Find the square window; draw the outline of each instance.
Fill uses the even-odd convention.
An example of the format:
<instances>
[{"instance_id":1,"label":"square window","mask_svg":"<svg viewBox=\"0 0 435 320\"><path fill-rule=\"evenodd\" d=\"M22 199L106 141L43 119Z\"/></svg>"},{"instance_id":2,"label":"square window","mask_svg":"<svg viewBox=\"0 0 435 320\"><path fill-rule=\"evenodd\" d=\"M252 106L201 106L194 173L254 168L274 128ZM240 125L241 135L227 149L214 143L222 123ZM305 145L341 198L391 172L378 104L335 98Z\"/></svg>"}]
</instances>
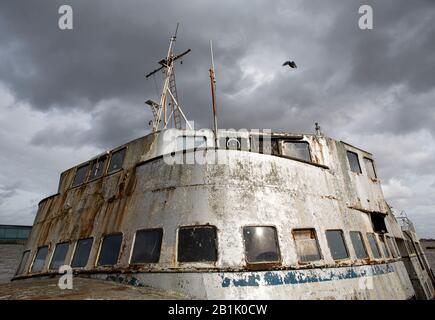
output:
<instances>
[{"instance_id":1,"label":"square window","mask_svg":"<svg viewBox=\"0 0 435 320\"><path fill-rule=\"evenodd\" d=\"M207 146L207 140L205 136L180 136L178 137L177 138L177 149L178 151L182 150L186 150L198 148L206 148Z\"/></svg>"},{"instance_id":2,"label":"square window","mask_svg":"<svg viewBox=\"0 0 435 320\"><path fill-rule=\"evenodd\" d=\"M23 252L22 258L16 273L16 275L21 275L25 273L25 268L27 264L30 253L30 250L27 250Z\"/></svg>"},{"instance_id":3,"label":"square window","mask_svg":"<svg viewBox=\"0 0 435 320\"><path fill-rule=\"evenodd\" d=\"M41 272L43 269L45 263L46 257L48 253L48 246L44 246L39 248L38 249L38 250L33 263L32 268L32 273L34 273Z\"/></svg>"},{"instance_id":4,"label":"square window","mask_svg":"<svg viewBox=\"0 0 435 320\"><path fill-rule=\"evenodd\" d=\"M98 266L107 266L114 265L117 263L119 256L122 240L122 234L114 234L105 236L102 243L98 261Z\"/></svg>"},{"instance_id":5,"label":"square window","mask_svg":"<svg viewBox=\"0 0 435 320\"><path fill-rule=\"evenodd\" d=\"M297 230L293 230L293 236L295 241L296 251L298 256L299 262L303 262L316 261L321 259L320 251L315 231L314 229L299 229Z\"/></svg>"},{"instance_id":6,"label":"square window","mask_svg":"<svg viewBox=\"0 0 435 320\"><path fill-rule=\"evenodd\" d=\"M76 246L74 255L71 266L74 268L78 268L85 267L87 264L93 242L93 238L85 238L87 239L82 239L78 240Z\"/></svg>"},{"instance_id":7,"label":"square window","mask_svg":"<svg viewBox=\"0 0 435 320\"><path fill-rule=\"evenodd\" d=\"M377 259L381 258L381 256L378 245L376 239L375 235L372 233L367 233L367 237L370 245L371 250L375 259Z\"/></svg>"},{"instance_id":8,"label":"square window","mask_svg":"<svg viewBox=\"0 0 435 320\"><path fill-rule=\"evenodd\" d=\"M178 234L178 253L177 257L179 262L212 262L217 261L217 231L215 226L193 226L191 227L180 227Z\"/></svg>"},{"instance_id":9,"label":"square window","mask_svg":"<svg viewBox=\"0 0 435 320\"><path fill-rule=\"evenodd\" d=\"M309 162L311 162L311 158L309 145L307 142L297 141L285 141L282 145L282 155L291 157L303 160Z\"/></svg>"},{"instance_id":10,"label":"square window","mask_svg":"<svg viewBox=\"0 0 435 320\"><path fill-rule=\"evenodd\" d=\"M79 167L78 167L74 178L72 186L73 187L77 186L85 182L88 170L89 164L86 164Z\"/></svg>"},{"instance_id":11,"label":"square window","mask_svg":"<svg viewBox=\"0 0 435 320\"><path fill-rule=\"evenodd\" d=\"M117 151L112 153L112 154L108 171L108 173L111 173L122 169L126 148L124 148L122 149Z\"/></svg>"},{"instance_id":12,"label":"square window","mask_svg":"<svg viewBox=\"0 0 435 320\"><path fill-rule=\"evenodd\" d=\"M385 243L385 240L383 236L379 236L379 241L380 239L381 246L383 253L383 254L385 258L389 258L391 257Z\"/></svg>"},{"instance_id":13,"label":"square window","mask_svg":"<svg viewBox=\"0 0 435 320\"><path fill-rule=\"evenodd\" d=\"M161 247L163 232L163 228L157 229L146 229L137 231L135 238L133 251L131 259L131 263L135 264L142 263L157 263L159 262Z\"/></svg>"},{"instance_id":14,"label":"square window","mask_svg":"<svg viewBox=\"0 0 435 320\"><path fill-rule=\"evenodd\" d=\"M351 231L350 234L351 241L355 251L355 253L358 259L364 259L368 258L368 254L365 246L361 232L355 231Z\"/></svg>"},{"instance_id":15,"label":"square window","mask_svg":"<svg viewBox=\"0 0 435 320\"><path fill-rule=\"evenodd\" d=\"M65 264L65 260L69 247L69 243L67 242L63 242L65 243L58 243L56 246L50 265L50 270L58 270L60 266L64 265Z\"/></svg>"},{"instance_id":16,"label":"square window","mask_svg":"<svg viewBox=\"0 0 435 320\"><path fill-rule=\"evenodd\" d=\"M333 259L336 260L346 259L349 257L347 249L345 243L343 235L343 232L340 230L327 230L326 233L327 240Z\"/></svg>"},{"instance_id":17,"label":"square window","mask_svg":"<svg viewBox=\"0 0 435 320\"><path fill-rule=\"evenodd\" d=\"M347 156L351 171L357 173L362 173L359 161L358 156L356 153L349 151L347 151Z\"/></svg>"},{"instance_id":18,"label":"square window","mask_svg":"<svg viewBox=\"0 0 435 320\"><path fill-rule=\"evenodd\" d=\"M367 173L370 178L375 179L377 178L376 172L374 167L374 163L373 160L365 157L363 159L366 169Z\"/></svg>"},{"instance_id":19,"label":"square window","mask_svg":"<svg viewBox=\"0 0 435 320\"><path fill-rule=\"evenodd\" d=\"M89 178L89 181L96 179L102 176L104 173L107 161L107 156L103 156L105 157L101 157L93 162L93 163Z\"/></svg>"},{"instance_id":20,"label":"square window","mask_svg":"<svg viewBox=\"0 0 435 320\"><path fill-rule=\"evenodd\" d=\"M245 247L246 259L248 263L276 263L280 261L280 253L278 243L277 233L275 227L269 226L249 226L243 228L244 243Z\"/></svg>"}]
</instances>

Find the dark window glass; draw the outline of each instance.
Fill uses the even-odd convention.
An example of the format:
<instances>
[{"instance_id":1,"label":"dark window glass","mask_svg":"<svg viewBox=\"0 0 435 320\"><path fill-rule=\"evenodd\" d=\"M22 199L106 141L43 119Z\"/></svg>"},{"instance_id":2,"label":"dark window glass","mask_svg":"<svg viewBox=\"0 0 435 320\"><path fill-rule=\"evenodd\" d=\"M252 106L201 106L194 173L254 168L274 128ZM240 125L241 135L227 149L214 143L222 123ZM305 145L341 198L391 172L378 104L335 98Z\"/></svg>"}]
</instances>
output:
<instances>
[{"instance_id":1,"label":"dark window glass","mask_svg":"<svg viewBox=\"0 0 435 320\"><path fill-rule=\"evenodd\" d=\"M375 235L372 233L367 233L367 237L370 245L370 247L374 257L375 258L377 259L381 257L378 245L376 239Z\"/></svg>"},{"instance_id":2,"label":"dark window glass","mask_svg":"<svg viewBox=\"0 0 435 320\"><path fill-rule=\"evenodd\" d=\"M347 156L351 171L358 173L361 173L361 169L357 154L353 152L349 151L347 151Z\"/></svg>"},{"instance_id":3,"label":"dark window glass","mask_svg":"<svg viewBox=\"0 0 435 320\"><path fill-rule=\"evenodd\" d=\"M25 268L27 264L30 253L30 250L26 250L28 251L24 251L22 257L21 261L17 270L16 275L21 275L25 273Z\"/></svg>"},{"instance_id":4,"label":"dark window glass","mask_svg":"<svg viewBox=\"0 0 435 320\"><path fill-rule=\"evenodd\" d=\"M383 236L379 236L379 241L380 239L381 246L383 253L383 254L385 258L389 258L390 256L389 252L386 246L384 237Z\"/></svg>"},{"instance_id":5,"label":"dark window glass","mask_svg":"<svg viewBox=\"0 0 435 320\"><path fill-rule=\"evenodd\" d=\"M207 141L205 136L180 136L178 137L177 138L177 150L187 150L197 148L203 148L207 147Z\"/></svg>"},{"instance_id":6,"label":"dark window glass","mask_svg":"<svg viewBox=\"0 0 435 320\"><path fill-rule=\"evenodd\" d=\"M44 266L46 257L48 252L48 247L49 246L39 247L32 266L32 271L33 273L40 272L42 271Z\"/></svg>"},{"instance_id":7,"label":"dark window glass","mask_svg":"<svg viewBox=\"0 0 435 320\"><path fill-rule=\"evenodd\" d=\"M89 164L88 164L78 167L76 172L72 186L77 186L81 184L85 181L87 175Z\"/></svg>"},{"instance_id":8,"label":"dark window glass","mask_svg":"<svg viewBox=\"0 0 435 320\"><path fill-rule=\"evenodd\" d=\"M212 262L217 260L217 234L216 227L212 226L197 226L193 227L180 227L178 234L178 262Z\"/></svg>"},{"instance_id":9,"label":"dark window glass","mask_svg":"<svg viewBox=\"0 0 435 320\"><path fill-rule=\"evenodd\" d=\"M78 240L76 246L75 251L71 265L74 268L86 267L88 260L92 246L93 242L93 238L85 238L87 239L82 239Z\"/></svg>"},{"instance_id":10,"label":"dark window glass","mask_svg":"<svg viewBox=\"0 0 435 320\"><path fill-rule=\"evenodd\" d=\"M241 150L242 148L242 141L241 137L227 137L226 140L226 148L232 150Z\"/></svg>"},{"instance_id":11,"label":"dark window glass","mask_svg":"<svg viewBox=\"0 0 435 320\"><path fill-rule=\"evenodd\" d=\"M344 241L343 234L341 230L326 230L326 235L328 243L333 259L336 260L345 259L349 257L346 246Z\"/></svg>"},{"instance_id":12,"label":"dark window glass","mask_svg":"<svg viewBox=\"0 0 435 320\"><path fill-rule=\"evenodd\" d=\"M368 256L366 248L364 243L363 238L361 233L356 231L351 231L350 234L351 241L355 251L355 253L358 259L363 259L368 258Z\"/></svg>"},{"instance_id":13,"label":"dark window glass","mask_svg":"<svg viewBox=\"0 0 435 320\"><path fill-rule=\"evenodd\" d=\"M392 256L395 258L398 256L395 245L393 243L394 239L390 237L386 237L386 240L388 248Z\"/></svg>"},{"instance_id":14,"label":"dark window glass","mask_svg":"<svg viewBox=\"0 0 435 320\"><path fill-rule=\"evenodd\" d=\"M370 178L375 179L377 178L376 173L374 166L374 163L372 159L366 158L365 157L363 158L367 173Z\"/></svg>"},{"instance_id":15,"label":"dark window glass","mask_svg":"<svg viewBox=\"0 0 435 320\"><path fill-rule=\"evenodd\" d=\"M113 234L104 237L101 247L101 249L98 261L98 266L114 265L117 263L120 251L122 240L122 234Z\"/></svg>"},{"instance_id":16,"label":"dark window glass","mask_svg":"<svg viewBox=\"0 0 435 320\"><path fill-rule=\"evenodd\" d=\"M300 262L306 262L320 260L321 258L320 252L316 236L315 229L300 229L298 230L293 230L293 237L294 237L297 254Z\"/></svg>"},{"instance_id":17,"label":"dark window glass","mask_svg":"<svg viewBox=\"0 0 435 320\"><path fill-rule=\"evenodd\" d=\"M134 246L131 261L132 264L139 263L155 263L159 262L163 231L160 227L159 229L150 229L140 230L136 232Z\"/></svg>"},{"instance_id":18,"label":"dark window glass","mask_svg":"<svg viewBox=\"0 0 435 320\"><path fill-rule=\"evenodd\" d=\"M248 263L256 263L279 262L280 258L280 253L278 245L277 233L275 227L265 226L251 226L249 227L244 227L243 230L245 249L246 255L246 259Z\"/></svg>"},{"instance_id":19,"label":"dark window glass","mask_svg":"<svg viewBox=\"0 0 435 320\"><path fill-rule=\"evenodd\" d=\"M397 245L397 246L400 256L405 257L409 256L408 255L408 251L406 247L405 240L401 238L395 238Z\"/></svg>"},{"instance_id":20,"label":"dark window glass","mask_svg":"<svg viewBox=\"0 0 435 320\"><path fill-rule=\"evenodd\" d=\"M309 144L306 142L285 141L287 142L283 142L282 149L282 154L285 156L293 157L294 158L301 159L306 161L311 162L311 157L310 153Z\"/></svg>"},{"instance_id":21,"label":"dark window glass","mask_svg":"<svg viewBox=\"0 0 435 320\"><path fill-rule=\"evenodd\" d=\"M17 239L18 235L18 230L14 228L6 228L5 231L5 238L8 239Z\"/></svg>"},{"instance_id":22,"label":"dark window glass","mask_svg":"<svg viewBox=\"0 0 435 320\"><path fill-rule=\"evenodd\" d=\"M90 174L89 179L90 180L96 179L100 177L104 174L104 172L106 165L107 161L107 157L105 156L106 157L102 157L97 160L93 162L92 169Z\"/></svg>"},{"instance_id":23,"label":"dark window glass","mask_svg":"<svg viewBox=\"0 0 435 320\"><path fill-rule=\"evenodd\" d=\"M109 167L108 172L109 173L122 169L124 157L125 156L126 148L124 148L122 149L117 151L113 153L111 158Z\"/></svg>"},{"instance_id":24,"label":"dark window glass","mask_svg":"<svg viewBox=\"0 0 435 320\"><path fill-rule=\"evenodd\" d=\"M60 266L64 265L69 246L69 242L66 242L62 243L58 243L56 246L50 265L50 270L58 270Z\"/></svg>"}]
</instances>

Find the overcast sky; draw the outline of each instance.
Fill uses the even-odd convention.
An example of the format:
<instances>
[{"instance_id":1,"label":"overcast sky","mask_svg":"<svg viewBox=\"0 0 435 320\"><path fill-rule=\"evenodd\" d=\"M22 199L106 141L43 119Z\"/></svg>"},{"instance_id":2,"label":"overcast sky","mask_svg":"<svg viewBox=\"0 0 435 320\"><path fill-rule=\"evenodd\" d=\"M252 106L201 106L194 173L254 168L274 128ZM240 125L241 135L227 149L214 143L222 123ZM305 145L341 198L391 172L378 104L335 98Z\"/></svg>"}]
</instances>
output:
<instances>
[{"instance_id":1,"label":"overcast sky","mask_svg":"<svg viewBox=\"0 0 435 320\"><path fill-rule=\"evenodd\" d=\"M169 39L177 23L181 22L175 52L193 49L177 68L177 86L180 99L189 118L195 121L195 128L211 127L209 75L209 39L213 40L216 67L220 128L268 128L293 132L313 132L315 122L320 122L324 134L373 152L387 201L398 211L404 210L414 222L421 237L435 237L435 0L338 1L333 0L269 1L187 1L100 0L0 1L0 224L32 224L39 200L56 192L60 172L101 152L146 134L149 130L148 122L152 116L142 103L149 98L157 100L156 83L160 86L161 76L145 80L144 75L155 68L166 53ZM74 11L73 30L61 31L58 27L58 9L61 4L70 4ZM374 30L360 30L358 9L363 3L372 5L374 13ZM281 66L288 59L297 62L298 68L293 70Z\"/></svg>"}]
</instances>

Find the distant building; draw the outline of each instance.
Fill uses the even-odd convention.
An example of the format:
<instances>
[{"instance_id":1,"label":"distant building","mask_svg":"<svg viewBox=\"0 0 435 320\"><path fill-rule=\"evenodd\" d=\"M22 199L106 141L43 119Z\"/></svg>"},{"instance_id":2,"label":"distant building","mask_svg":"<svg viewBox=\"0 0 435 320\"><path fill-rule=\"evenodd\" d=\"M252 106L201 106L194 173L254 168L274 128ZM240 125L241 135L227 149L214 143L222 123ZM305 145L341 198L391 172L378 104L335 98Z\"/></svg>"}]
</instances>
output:
<instances>
[{"instance_id":1,"label":"distant building","mask_svg":"<svg viewBox=\"0 0 435 320\"><path fill-rule=\"evenodd\" d=\"M18 266L22 254L23 248L30 234L32 227L30 226L4 225L0 225L0 283L9 282L14 275Z\"/></svg>"}]
</instances>

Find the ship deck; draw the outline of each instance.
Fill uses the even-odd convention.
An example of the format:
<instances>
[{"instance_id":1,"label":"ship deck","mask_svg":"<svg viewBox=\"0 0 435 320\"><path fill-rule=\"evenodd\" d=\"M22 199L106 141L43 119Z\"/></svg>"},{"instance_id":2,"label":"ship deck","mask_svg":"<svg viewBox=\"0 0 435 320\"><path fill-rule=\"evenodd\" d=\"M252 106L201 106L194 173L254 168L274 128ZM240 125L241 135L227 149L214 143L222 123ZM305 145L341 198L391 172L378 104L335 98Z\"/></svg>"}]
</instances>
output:
<instances>
[{"instance_id":1,"label":"ship deck","mask_svg":"<svg viewBox=\"0 0 435 320\"><path fill-rule=\"evenodd\" d=\"M33 279L22 280L0 285L0 300L163 300L161 299L169 300L188 299L187 296L179 293L148 287L136 287L131 285L118 283L111 281L99 280L87 278L75 277L73 283L73 289L60 290L58 286L58 277L54 278L44 279L33 278Z\"/></svg>"}]
</instances>

